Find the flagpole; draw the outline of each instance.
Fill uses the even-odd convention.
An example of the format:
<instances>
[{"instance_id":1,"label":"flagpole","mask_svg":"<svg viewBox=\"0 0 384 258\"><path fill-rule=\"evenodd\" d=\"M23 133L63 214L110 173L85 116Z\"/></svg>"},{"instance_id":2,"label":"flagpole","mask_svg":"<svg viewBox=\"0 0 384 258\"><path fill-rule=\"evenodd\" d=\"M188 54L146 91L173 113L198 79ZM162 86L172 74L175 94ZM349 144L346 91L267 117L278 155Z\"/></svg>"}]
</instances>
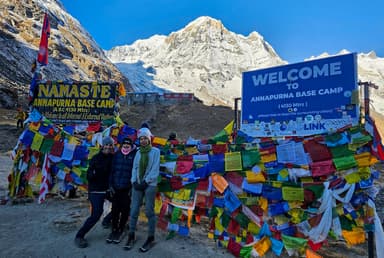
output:
<instances>
[{"instance_id":1,"label":"flagpole","mask_svg":"<svg viewBox=\"0 0 384 258\"><path fill-rule=\"evenodd\" d=\"M45 11L40 41L38 54L32 66L32 79L30 85L29 94L28 98L30 111L34 110L33 103L34 99L36 96L36 92L38 88L38 83L42 78L41 72L42 68L48 64L48 40L50 36L50 27L48 13ZM38 201L39 204L45 200L46 195L50 189L51 178L50 171L50 162L47 154L45 154L44 159L42 170L42 178L40 183L40 187Z\"/></svg>"},{"instance_id":2,"label":"flagpole","mask_svg":"<svg viewBox=\"0 0 384 258\"><path fill-rule=\"evenodd\" d=\"M33 101L35 97L37 88L38 81L42 79L41 76L41 71L42 67L47 65L48 63L48 40L50 36L50 27L48 14L49 13L45 12L44 17L39 47L37 58L34 62L32 66L32 74L33 72L32 79L30 84L29 95L28 97L30 109L34 108L33 107Z\"/></svg>"}]
</instances>

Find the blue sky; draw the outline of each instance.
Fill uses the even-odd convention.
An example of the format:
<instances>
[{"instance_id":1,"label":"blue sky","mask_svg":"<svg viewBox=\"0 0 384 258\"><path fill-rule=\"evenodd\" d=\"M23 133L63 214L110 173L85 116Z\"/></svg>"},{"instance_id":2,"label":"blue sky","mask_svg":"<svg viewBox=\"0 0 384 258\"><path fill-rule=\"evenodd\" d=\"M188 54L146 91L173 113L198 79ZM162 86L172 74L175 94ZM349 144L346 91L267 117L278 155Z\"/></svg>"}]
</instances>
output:
<instances>
[{"instance_id":1,"label":"blue sky","mask_svg":"<svg viewBox=\"0 0 384 258\"><path fill-rule=\"evenodd\" d=\"M102 48L108 50L115 46L128 44L132 44L136 39L144 39L156 34L167 35L184 27L190 22L201 16L210 16L221 21L226 28L238 34L247 35L253 31L260 33L271 45L281 58L291 63L300 62L305 58L325 52L334 54L344 49L354 52L367 52L374 50L379 57L384 57L384 0L361 1L353 0L324 0L320 1L304 0L162 0L153 1L145 0L130 1L126 0L61 0L67 11L78 20L82 25L94 38Z\"/></svg>"}]
</instances>

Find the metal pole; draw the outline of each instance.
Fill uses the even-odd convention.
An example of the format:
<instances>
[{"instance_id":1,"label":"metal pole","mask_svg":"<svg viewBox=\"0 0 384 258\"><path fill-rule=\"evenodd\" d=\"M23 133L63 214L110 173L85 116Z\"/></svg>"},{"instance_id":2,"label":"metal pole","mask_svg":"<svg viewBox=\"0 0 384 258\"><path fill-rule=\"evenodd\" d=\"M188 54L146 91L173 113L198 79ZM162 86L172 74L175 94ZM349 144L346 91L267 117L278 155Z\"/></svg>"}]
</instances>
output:
<instances>
[{"instance_id":1,"label":"metal pole","mask_svg":"<svg viewBox=\"0 0 384 258\"><path fill-rule=\"evenodd\" d=\"M368 232L368 258L374 258L374 246L373 241L374 243L373 239L374 241L374 235L372 230L371 230L369 231Z\"/></svg>"},{"instance_id":2,"label":"metal pole","mask_svg":"<svg viewBox=\"0 0 384 258\"><path fill-rule=\"evenodd\" d=\"M370 83L368 82L363 82L358 84L363 85L364 89L364 111L365 117L369 116L370 112L369 103L369 91ZM373 230L369 229L368 233L368 258L374 258L374 246L373 241L374 243L374 237Z\"/></svg>"},{"instance_id":3,"label":"metal pole","mask_svg":"<svg viewBox=\"0 0 384 258\"><path fill-rule=\"evenodd\" d=\"M234 113L235 111L234 116L234 126L236 130L236 132L239 128L239 115L238 102L242 99L240 98L235 98L235 109Z\"/></svg>"},{"instance_id":4,"label":"metal pole","mask_svg":"<svg viewBox=\"0 0 384 258\"><path fill-rule=\"evenodd\" d=\"M365 113L365 117L367 117L370 115L369 98L369 91L370 83L364 83L364 105L365 105L364 109ZM368 233L368 258L374 258L374 243L373 245L374 239L374 235L372 230L369 230Z\"/></svg>"},{"instance_id":5,"label":"metal pole","mask_svg":"<svg viewBox=\"0 0 384 258\"><path fill-rule=\"evenodd\" d=\"M369 116L370 115L369 100L369 83L365 83L363 84L364 86L364 106L365 116Z\"/></svg>"},{"instance_id":6,"label":"metal pole","mask_svg":"<svg viewBox=\"0 0 384 258\"><path fill-rule=\"evenodd\" d=\"M233 133L233 142L235 142L235 137L236 139L238 128L239 130L239 126L238 119L239 121L238 114L238 101L242 98L235 98L234 114L234 118Z\"/></svg>"}]
</instances>

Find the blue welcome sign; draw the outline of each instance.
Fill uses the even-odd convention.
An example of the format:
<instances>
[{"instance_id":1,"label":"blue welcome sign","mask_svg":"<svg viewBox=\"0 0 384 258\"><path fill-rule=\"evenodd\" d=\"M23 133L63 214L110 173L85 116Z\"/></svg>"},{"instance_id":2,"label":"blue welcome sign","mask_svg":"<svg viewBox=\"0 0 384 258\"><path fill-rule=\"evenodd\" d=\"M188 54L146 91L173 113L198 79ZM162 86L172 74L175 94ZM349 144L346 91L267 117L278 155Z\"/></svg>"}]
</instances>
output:
<instances>
[{"instance_id":1,"label":"blue welcome sign","mask_svg":"<svg viewBox=\"0 0 384 258\"><path fill-rule=\"evenodd\" d=\"M358 93L357 88L357 57L355 53L337 56L253 71L243 72L241 130L251 136L259 137L272 136L302 136L323 133L336 130L348 125L356 125L359 120Z\"/></svg>"}]
</instances>

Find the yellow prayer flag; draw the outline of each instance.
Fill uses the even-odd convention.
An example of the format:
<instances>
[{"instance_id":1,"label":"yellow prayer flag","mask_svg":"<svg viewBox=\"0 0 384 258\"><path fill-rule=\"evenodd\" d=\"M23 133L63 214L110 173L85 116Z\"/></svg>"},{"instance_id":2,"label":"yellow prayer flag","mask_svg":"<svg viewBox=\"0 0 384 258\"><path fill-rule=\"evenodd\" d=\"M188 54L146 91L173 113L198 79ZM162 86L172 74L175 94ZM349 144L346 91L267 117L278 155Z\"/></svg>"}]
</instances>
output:
<instances>
[{"instance_id":1,"label":"yellow prayer flag","mask_svg":"<svg viewBox=\"0 0 384 258\"><path fill-rule=\"evenodd\" d=\"M263 155L261 156L261 160L263 163L267 163L270 162L275 161L277 160L276 153L272 153L272 154Z\"/></svg>"},{"instance_id":2,"label":"yellow prayer flag","mask_svg":"<svg viewBox=\"0 0 384 258\"><path fill-rule=\"evenodd\" d=\"M89 152L88 157L89 160L95 155L99 152L99 148L95 147L88 147Z\"/></svg>"},{"instance_id":3,"label":"yellow prayer flag","mask_svg":"<svg viewBox=\"0 0 384 258\"><path fill-rule=\"evenodd\" d=\"M352 184L360 182L361 180L360 176L358 172L354 172L345 176L345 181L346 179L347 183Z\"/></svg>"},{"instance_id":4,"label":"yellow prayer flag","mask_svg":"<svg viewBox=\"0 0 384 258\"><path fill-rule=\"evenodd\" d=\"M41 146L44 139L44 136L40 135L42 134L36 133L35 134L31 145L31 149L37 151L39 151Z\"/></svg>"},{"instance_id":5,"label":"yellow prayer flag","mask_svg":"<svg viewBox=\"0 0 384 258\"><path fill-rule=\"evenodd\" d=\"M124 84L120 82L118 86L118 90L119 96L123 96L122 97L126 96L126 90Z\"/></svg>"},{"instance_id":6,"label":"yellow prayer flag","mask_svg":"<svg viewBox=\"0 0 384 258\"><path fill-rule=\"evenodd\" d=\"M154 207L155 214L160 214L160 211L163 204L162 199L161 197L156 197L155 200L155 209Z\"/></svg>"},{"instance_id":7,"label":"yellow prayer flag","mask_svg":"<svg viewBox=\"0 0 384 258\"><path fill-rule=\"evenodd\" d=\"M153 143L156 144L160 145L161 146L165 146L167 142L167 139L155 136L153 139Z\"/></svg>"},{"instance_id":8,"label":"yellow prayer flag","mask_svg":"<svg viewBox=\"0 0 384 258\"><path fill-rule=\"evenodd\" d=\"M359 154L354 155L356 161L358 165L358 167L365 167L370 166L371 154L368 152L364 152Z\"/></svg>"},{"instance_id":9,"label":"yellow prayer flag","mask_svg":"<svg viewBox=\"0 0 384 258\"><path fill-rule=\"evenodd\" d=\"M111 129L111 133L110 136L112 136L117 137L119 133L120 129L121 128L116 127Z\"/></svg>"},{"instance_id":10,"label":"yellow prayer flag","mask_svg":"<svg viewBox=\"0 0 384 258\"><path fill-rule=\"evenodd\" d=\"M231 135L233 131L234 121L233 119L229 124L225 126L224 131L229 135Z\"/></svg>"},{"instance_id":11,"label":"yellow prayer flag","mask_svg":"<svg viewBox=\"0 0 384 258\"><path fill-rule=\"evenodd\" d=\"M118 127L122 127L120 126L124 125L124 123L122 119L121 120L120 116L116 115L118 116L115 116L116 123Z\"/></svg>"},{"instance_id":12,"label":"yellow prayer flag","mask_svg":"<svg viewBox=\"0 0 384 258\"><path fill-rule=\"evenodd\" d=\"M309 183L314 182L313 177L301 177L300 179L302 183Z\"/></svg>"},{"instance_id":13,"label":"yellow prayer flag","mask_svg":"<svg viewBox=\"0 0 384 258\"><path fill-rule=\"evenodd\" d=\"M180 190L172 192L173 194L173 198L179 200L189 200L190 198L191 193L191 189L180 189Z\"/></svg>"},{"instance_id":14,"label":"yellow prayer flag","mask_svg":"<svg viewBox=\"0 0 384 258\"><path fill-rule=\"evenodd\" d=\"M250 222L248 224L247 230L251 233L255 235L259 234L260 228L260 227L255 224L256 223Z\"/></svg>"},{"instance_id":15,"label":"yellow prayer flag","mask_svg":"<svg viewBox=\"0 0 384 258\"><path fill-rule=\"evenodd\" d=\"M73 167L72 170L76 175L80 177L82 172L80 168L78 167Z\"/></svg>"},{"instance_id":16,"label":"yellow prayer flag","mask_svg":"<svg viewBox=\"0 0 384 258\"><path fill-rule=\"evenodd\" d=\"M225 171L241 171L242 169L242 165L241 152L228 152L226 153L225 154Z\"/></svg>"},{"instance_id":17,"label":"yellow prayer flag","mask_svg":"<svg viewBox=\"0 0 384 258\"><path fill-rule=\"evenodd\" d=\"M265 236L261 239L261 240L254 244L253 247L255 249L259 256L264 256L265 254L270 248L272 244L269 238Z\"/></svg>"},{"instance_id":18,"label":"yellow prayer flag","mask_svg":"<svg viewBox=\"0 0 384 258\"><path fill-rule=\"evenodd\" d=\"M285 178L286 178L290 175L289 174L288 170L285 168L279 171L279 173L280 177Z\"/></svg>"},{"instance_id":19,"label":"yellow prayer flag","mask_svg":"<svg viewBox=\"0 0 384 258\"><path fill-rule=\"evenodd\" d=\"M291 187L285 186L286 187L282 187L282 192L283 200L290 201L304 201L304 188L295 187Z\"/></svg>"},{"instance_id":20,"label":"yellow prayer flag","mask_svg":"<svg viewBox=\"0 0 384 258\"><path fill-rule=\"evenodd\" d=\"M180 156L182 156L184 154L183 150L175 149L173 149L172 152L177 155Z\"/></svg>"},{"instance_id":21,"label":"yellow prayer flag","mask_svg":"<svg viewBox=\"0 0 384 258\"><path fill-rule=\"evenodd\" d=\"M215 228L219 233L220 231L220 235L224 230L224 228L220 221L220 219L221 218L217 217L215 219Z\"/></svg>"},{"instance_id":22,"label":"yellow prayer flag","mask_svg":"<svg viewBox=\"0 0 384 258\"><path fill-rule=\"evenodd\" d=\"M190 147L186 147L185 150L188 154L189 155L199 154L199 151L197 147L196 146L192 146Z\"/></svg>"},{"instance_id":23,"label":"yellow prayer flag","mask_svg":"<svg viewBox=\"0 0 384 258\"><path fill-rule=\"evenodd\" d=\"M265 182L266 180L266 179L263 174L263 173L260 172L256 173L252 171L246 171L246 178L247 182L253 184L251 183Z\"/></svg>"},{"instance_id":24,"label":"yellow prayer flag","mask_svg":"<svg viewBox=\"0 0 384 258\"><path fill-rule=\"evenodd\" d=\"M80 144L80 139L76 137L72 136L67 137L69 138L68 144L69 142L69 144L78 145Z\"/></svg>"},{"instance_id":25,"label":"yellow prayer flag","mask_svg":"<svg viewBox=\"0 0 384 258\"><path fill-rule=\"evenodd\" d=\"M282 186L282 182L278 181L272 181L272 186L277 188L281 188Z\"/></svg>"},{"instance_id":26,"label":"yellow prayer flag","mask_svg":"<svg viewBox=\"0 0 384 258\"><path fill-rule=\"evenodd\" d=\"M188 209L187 214L188 212L188 222L187 223L189 229L191 226L191 224L193 216L193 210L192 209Z\"/></svg>"},{"instance_id":27,"label":"yellow prayer flag","mask_svg":"<svg viewBox=\"0 0 384 258\"><path fill-rule=\"evenodd\" d=\"M42 123L33 122L29 124L29 129L32 131L37 132L41 124Z\"/></svg>"},{"instance_id":28,"label":"yellow prayer flag","mask_svg":"<svg viewBox=\"0 0 384 258\"><path fill-rule=\"evenodd\" d=\"M361 228L354 228L352 231L342 230L342 234L348 245L355 245L359 244L364 243L366 239L365 236L365 231Z\"/></svg>"},{"instance_id":29,"label":"yellow prayer flag","mask_svg":"<svg viewBox=\"0 0 384 258\"><path fill-rule=\"evenodd\" d=\"M265 211L269 210L268 209L268 200L266 198L260 197L259 202L260 207Z\"/></svg>"}]
</instances>

